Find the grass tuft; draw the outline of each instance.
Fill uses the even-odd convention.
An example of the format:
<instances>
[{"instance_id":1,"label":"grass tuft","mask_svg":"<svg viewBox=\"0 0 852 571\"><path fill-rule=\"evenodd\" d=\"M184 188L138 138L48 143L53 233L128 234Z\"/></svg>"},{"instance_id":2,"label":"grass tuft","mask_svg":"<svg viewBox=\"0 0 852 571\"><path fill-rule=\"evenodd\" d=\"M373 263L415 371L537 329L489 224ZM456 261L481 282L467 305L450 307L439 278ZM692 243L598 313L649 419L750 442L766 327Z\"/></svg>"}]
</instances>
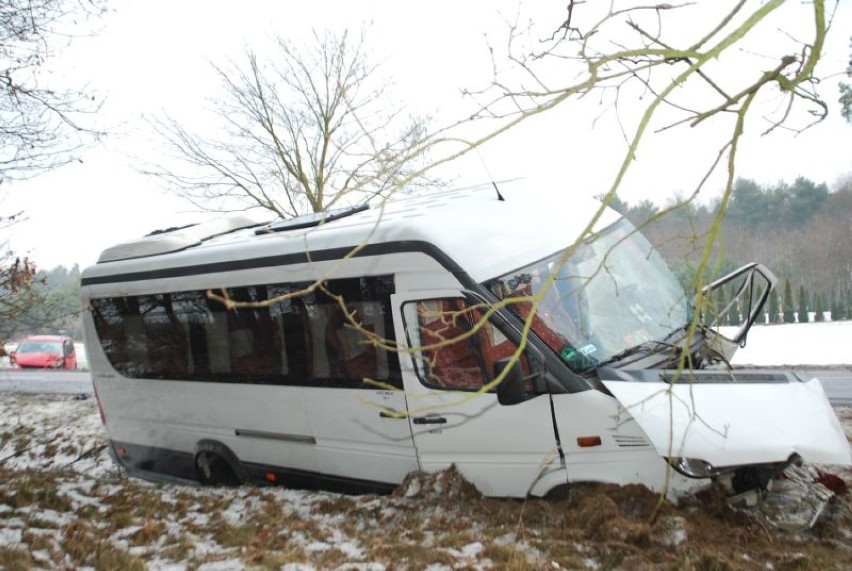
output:
<instances>
[{"instance_id":1,"label":"grass tuft","mask_svg":"<svg viewBox=\"0 0 852 571\"><path fill-rule=\"evenodd\" d=\"M33 566L33 561L28 551L21 548L5 546L0 549L0 568L9 571L29 571Z\"/></svg>"}]
</instances>

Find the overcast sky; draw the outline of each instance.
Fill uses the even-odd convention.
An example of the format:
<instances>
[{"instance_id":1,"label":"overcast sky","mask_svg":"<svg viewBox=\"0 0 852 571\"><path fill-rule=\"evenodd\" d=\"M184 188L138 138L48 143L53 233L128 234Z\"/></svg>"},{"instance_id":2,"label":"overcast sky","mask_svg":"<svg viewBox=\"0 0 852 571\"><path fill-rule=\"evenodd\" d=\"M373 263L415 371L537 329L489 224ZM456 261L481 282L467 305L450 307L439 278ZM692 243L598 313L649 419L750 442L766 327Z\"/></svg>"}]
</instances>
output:
<instances>
[{"instance_id":1,"label":"overcast sky","mask_svg":"<svg viewBox=\"0 0 852 571\"><path fill-rule=\"evenodd\" d=\"M144 135L145 118L166 112L179 119L193 115L217 88L209 62L223 63L227 57L238 58L246 45L257 46L274 34L300 38L310 27L360 28L363 22L373 21L369 37L375 59L381 59L394 78L398 97L416 110L447 119L460 110L458 89L481 86L488 80L491 68L484 34L499 45L505 37L505 22L514 18L516 0L436 0L420 3L385 0L328 0L309 3L251 0L241 2L201 0L127 0L114 4L97 35L75 41L54 64L64 74L86 84L105 100L100 121L115 132L77 162L32 180L6 185L0 208L4 214L24 210L29 219L14 227L9 244L19 253L29 254L43 268L92 264L104 248L160 228L197 222L204 217L189 205L162 192L157 183L137 174L133 166L134 150L152 151L152 141ZM566 111L529 123L444 172L464 183L539 174L572 191L593 194L604 192L611 184L624 147L614 119L594 121L593 115ZM852 127L841 119L837 102L836 77L820 91L830 108L830 119L803 134L780 132L761 138L755 125L740 158L739 175L767 184L802 176L831 185L852 173ZM699 128L683 136L675 131L658 136L653 145L640 150L637 167L625 184L624 198L632 202L646 197L661 203L675 192L690 192L715 147L702 147L705 137ZM843 72L849 59L852 33L852 9L847 1L839 12L827 42L820 75ZM563 15L565 0L536 1L536 16L557 24ZM784 27L794 26L803 9L799 0L790 0ZM776 22L767 34L783 26Z\"/></svg>"}]
</instances>

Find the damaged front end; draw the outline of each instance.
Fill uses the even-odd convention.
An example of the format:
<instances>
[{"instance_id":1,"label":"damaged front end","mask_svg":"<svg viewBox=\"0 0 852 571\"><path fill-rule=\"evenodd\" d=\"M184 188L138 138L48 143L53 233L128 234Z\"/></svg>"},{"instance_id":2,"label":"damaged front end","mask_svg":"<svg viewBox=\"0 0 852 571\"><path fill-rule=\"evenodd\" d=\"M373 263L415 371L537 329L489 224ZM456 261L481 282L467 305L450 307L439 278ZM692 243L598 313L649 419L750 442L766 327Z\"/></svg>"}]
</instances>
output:
<instances>
[{"instance_id":1,"label":"damaged front end","mask_svg":"<svg viewBox=\"0 0 852 571\"><path fill-rule=\"evenodd\" d=\"M600 371L606 389L619 401L624 415L635 420L660 454L676 472L691 479L707 479L723 486L733 507L761 512L777 527L794 531L812 526L839 486L833 486L830 478L822 478L812 465L852 465L849 443L818 379L801 377L788 370L688 371L673 382L674 370L648 370L607 369Z\"/></svg>"},{"instance_id":2,"label":"damaged front end","mask_svg":"<svg viewBox=\"0 0 852 571\"><path fill-rule=\"evenodd\" d=\"M846 484L838 477L819 471L815 467L807 465L797 455L788 462L754 466L744 466L713 477L713 481L725 491L728 505L733 509L759 515L774 527L790 533L798 533L813 527L834 496L846 493Z\"/></svg>"}]
</instances>

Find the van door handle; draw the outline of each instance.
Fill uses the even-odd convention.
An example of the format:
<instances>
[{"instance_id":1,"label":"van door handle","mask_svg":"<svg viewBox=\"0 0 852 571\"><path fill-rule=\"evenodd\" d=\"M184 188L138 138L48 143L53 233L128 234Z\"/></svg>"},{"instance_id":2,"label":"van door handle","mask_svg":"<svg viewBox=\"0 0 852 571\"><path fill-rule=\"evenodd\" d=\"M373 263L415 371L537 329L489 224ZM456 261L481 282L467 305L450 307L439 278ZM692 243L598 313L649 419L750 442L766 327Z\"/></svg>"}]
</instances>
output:
<instances>
[{"instance_id":1,"label":"van door handle","mask_svg":"<svg viewBox=\"0 0 852 571\"><path fill-rule=\"evenodd\" d=\"M429 424L447 424L447 419L441 416L435 414L418 417L413 417L413 423L418 425Z\"/></svg>"},{"instance_id":2,"label":"van door handle","mask_svg":"<svg viewBox=\"0 0 852 571\"><path fill-rule=\"evenodd\" d=\"M398 413L392 410L387 411L380 411L379 416L382 418L401 419L405 419L407 418L405 413Z\"/></svg>"}]
</instances>

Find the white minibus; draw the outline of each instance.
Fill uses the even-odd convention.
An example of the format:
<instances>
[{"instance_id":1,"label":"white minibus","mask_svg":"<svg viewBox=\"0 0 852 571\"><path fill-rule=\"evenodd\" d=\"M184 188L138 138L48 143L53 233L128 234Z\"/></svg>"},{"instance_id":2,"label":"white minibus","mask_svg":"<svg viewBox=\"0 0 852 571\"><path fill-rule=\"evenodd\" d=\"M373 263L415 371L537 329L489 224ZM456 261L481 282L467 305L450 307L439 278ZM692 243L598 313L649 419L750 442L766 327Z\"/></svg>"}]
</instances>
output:
<instances>
[{"instance_id":1,"label":"white minibus","mask_svg":"<svg viewBox=\"0 0 852 571\"><path fill-rule=\"evenodd\" d=\"M94 386L114 456L130 475L150 479L214 484L267 483L358 492L391 490L413 471L437 472L453 465L484 494L508 498L564 493L574 482L639 483L674 498L719 481L732 496L765 490L790 464L850 464L850 446L818 380L787 370L744 370L727 364L757 318L775 280L766 268L753 263L710 285L700 297L689 296L657 251L629 221L607 208L588 231L584 230L601 207L600 202L515 180L498 186L448 191L311 216L264 222L242 215L159 232L105 249L96 264L83 271L81 292ZM716 291L735 291L730 302L716 303ZM698 297L704 300L697 326L691 327Z\"/></svg>"}]
</instances>

